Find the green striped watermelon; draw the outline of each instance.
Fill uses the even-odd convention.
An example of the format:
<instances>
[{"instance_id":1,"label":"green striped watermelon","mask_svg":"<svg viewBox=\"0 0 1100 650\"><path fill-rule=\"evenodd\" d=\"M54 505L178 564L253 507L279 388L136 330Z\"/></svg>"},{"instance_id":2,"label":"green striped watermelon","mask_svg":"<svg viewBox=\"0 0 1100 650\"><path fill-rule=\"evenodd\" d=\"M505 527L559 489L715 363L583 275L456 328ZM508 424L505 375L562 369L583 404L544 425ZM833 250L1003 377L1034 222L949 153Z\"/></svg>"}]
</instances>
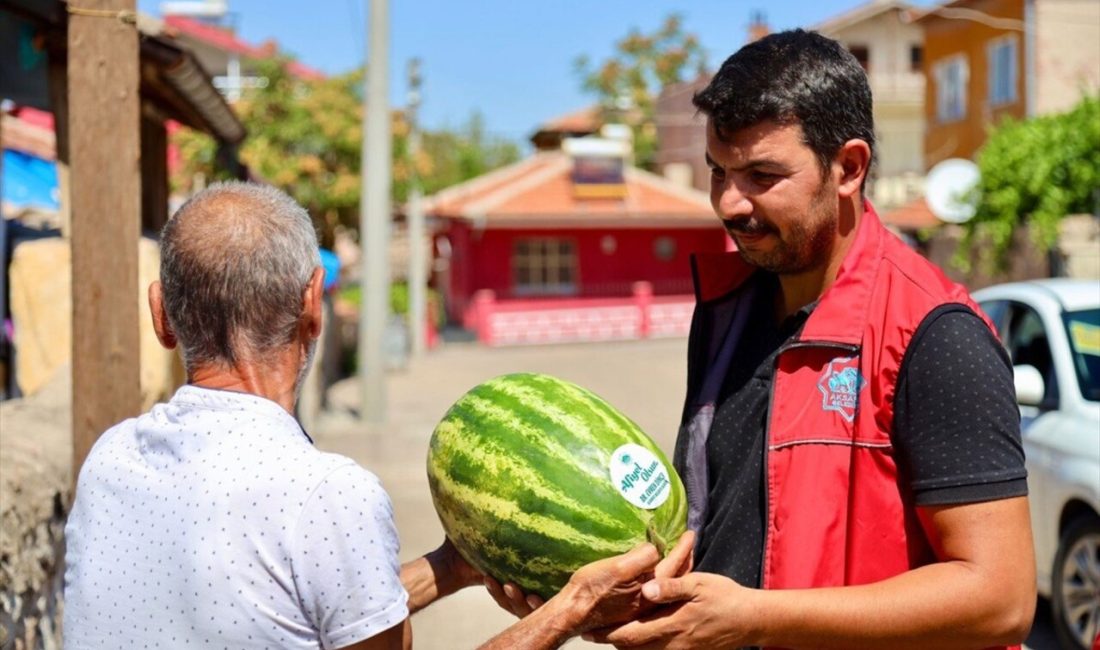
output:
<instances>
[{"instance_id":1,"label":"green striped watermelon","mask_svg":"<svg viewBox=\"0 0 1100 650\"><path fill-rule=\"evenodd\" d=\"M433 502L446 533L467 562L500 581L517 583L524 591L549 598L563 587L572 573L584 564L627 551L648 539L665 555L686 528L687 502L682 482L662 452L633 422L595 394L572 383L540 374L509 374L473 387L450 408L432 434L427 466Z\"/></svg>"}]
</instances>

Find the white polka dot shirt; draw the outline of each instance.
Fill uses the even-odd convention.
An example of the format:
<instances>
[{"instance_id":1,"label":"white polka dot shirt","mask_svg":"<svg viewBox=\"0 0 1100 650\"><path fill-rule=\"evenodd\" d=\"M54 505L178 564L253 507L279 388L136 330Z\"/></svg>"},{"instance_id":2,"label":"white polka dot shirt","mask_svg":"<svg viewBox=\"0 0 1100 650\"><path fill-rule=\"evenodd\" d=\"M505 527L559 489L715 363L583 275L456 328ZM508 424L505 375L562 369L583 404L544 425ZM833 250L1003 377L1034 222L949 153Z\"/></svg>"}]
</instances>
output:
<instances>
[{"instance_id":1,"label":"white polka dot shirt","mask_svg":"<svg viewBox=\"0 0 1100 650\"><path fill-rule=\"evenodd\" d=\"M390 500L375 476L346 457L316 451L292 416L275 403L255 395L185 386L168 403L107 430L95 445L80 473L74 505L67 524L64 627L65 648L338 648L358 642L401 623L408 616L407 595L399 580L398 543Z\"/></svg>"}]
</instances>

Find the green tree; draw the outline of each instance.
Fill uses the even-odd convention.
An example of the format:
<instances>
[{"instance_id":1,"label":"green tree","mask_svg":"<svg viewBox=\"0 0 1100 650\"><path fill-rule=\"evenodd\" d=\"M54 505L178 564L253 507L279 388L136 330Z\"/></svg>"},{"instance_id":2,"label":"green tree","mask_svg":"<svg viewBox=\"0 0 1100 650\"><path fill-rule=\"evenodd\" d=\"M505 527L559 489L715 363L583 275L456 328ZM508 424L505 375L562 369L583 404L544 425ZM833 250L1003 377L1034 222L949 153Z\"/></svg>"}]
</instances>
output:
<instances>
[{"instance_id":1,"label":"green tree","mask_svg":"<svg viewBox=\"0 0 1100 650\"><path fill-rule=\"evenodd\" d=\"M1042 116L1023 121L1010 120L1002 123L993 130L978 156L981 179L977 188L978 202L975 217L965 225L965 235L956 260L962 268L967 268L979 241L992 243L991 261L999 267L1005 266L1015 230L1024 225L1031 225L1035 245L1046 251L1056 242L1060 220L1068 214L1095 212L1100 202L1100 95L1085 98L1068 113Z\"/></svg>"},{"instance_id":2,"label":"green tree","mask_svg":"<svg viewBox=\"0 0 1100 650\"><path fill-rule=\"evenodd\" d=\"M304 206L321 226L323 240L328 239L337 224L354 225L358 210L360 190L361 102L362 70L318 80L302 80L289 73L282 58L256 62L256 74L267 79L266 86L251 91L233 107L248 132L238 154L252 174L284 190ZM216 165L215 144L203 134L184 130L174 138L180 152L181 164L173 178L174 189L191 192L193 179L199 174L208 179L223 179L228 173Z\"/></svg>"},{"instance_id":3,"label":"green tree","mask_svg":"<svg viewBox=\"0 0 1100 650\"><path fill-rule=\"evenodd\" d=\"M705 54L696 36L685 32L680 14L671 14L654 33L643 34L636 27L615 44L614 54L595 66L587 56L581 56L575 62L575 68L581 79L583 88L596 96L605 121L622 121L632 128L634 135L635 159L640 166L651 168L657 144L654 114L656 99L664 86L685 80L685 74L701 75L706 69Z\"/></svg>"},{"instance_id":4,"label":"green tree","mask_svg":"<svg viewBox=\"0 0 1100 650\"><path fill-rule=\"evenodd\" d=\"M425 132L422 137L422 161L418 161L418 171L422 173L421 188L424 193L431 194L452 185L481 175L494 169L518 161L521 152L516 144L508 140L487 134L483 116L476 111L459 130L437 130Z\"/></svg>"},{"instance_id":5,"label":"green tree","mask_svg":"<svg viewBox=\"0 0 1100 650\"><path fill-rule=\"evenodd\" d=\"M357 229L360 195L363 70L317 80L302 80L287 72L284 59L257 62L257 74L268 79L267 86L251 91L233 107L249 133L239 150L241 160L256 175L289 193L309 211L322 230L322 244L331 245L331 235L338 224ZM513 143L486 136L482 118L475 114L462 132L439 131L422 134L423 147L415 163L423 191L430 193L518 159L519 151ZM180 152L181 163L172 178L175 190L189 192L198 174L208 179L224 178L228 172L217 167L215 143L203 134L183 129L173 138ZM394 111L392 119L393 145L393 198L398 204L407 198L412 176L407 147L408 124L402 111Z\"/></svg>"}]
</instances>

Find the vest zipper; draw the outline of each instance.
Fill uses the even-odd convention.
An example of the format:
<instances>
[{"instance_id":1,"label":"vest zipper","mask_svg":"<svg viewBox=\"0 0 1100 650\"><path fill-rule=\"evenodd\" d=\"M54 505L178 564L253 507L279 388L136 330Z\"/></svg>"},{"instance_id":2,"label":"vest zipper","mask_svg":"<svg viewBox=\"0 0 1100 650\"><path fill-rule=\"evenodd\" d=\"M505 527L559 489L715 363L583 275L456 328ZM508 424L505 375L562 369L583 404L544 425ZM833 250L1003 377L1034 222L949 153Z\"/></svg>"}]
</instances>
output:
<instances>
[{"instance_id":1,"label":"vest zipper","mask_svg":"<svg viewBox=\"0 0 1100 650\"><path fill-rule=\"evenodd\" d=\"M818 340L801 340L781 345L773 360L772 379L769 386L768 411L764 434L763 465L762 469L764 520L760 573L760 588L766 588L767 575L766 570L768 555L768 541L770 525L770 510L769 467L770 430L772 421L775 390L779 361L783 354L793 349L812 348L821 348L841 350L852 353L858 352L861 346L830 341Z\"/></svg>"},{"instance_id":2,"label":"vest zipper","mask_svg":"<svg viewBox=\"0 0 1100 650\"><path fill-rule=\"evenodd\" d=\"M819 340L798 340L781 346L776 356L776 363L778 359L784 352L794 349L807 348L818 348L837 349L852 352L858 352L861 346L854 344L848 344L831 341Z\"/></svg>"}]
</instances>

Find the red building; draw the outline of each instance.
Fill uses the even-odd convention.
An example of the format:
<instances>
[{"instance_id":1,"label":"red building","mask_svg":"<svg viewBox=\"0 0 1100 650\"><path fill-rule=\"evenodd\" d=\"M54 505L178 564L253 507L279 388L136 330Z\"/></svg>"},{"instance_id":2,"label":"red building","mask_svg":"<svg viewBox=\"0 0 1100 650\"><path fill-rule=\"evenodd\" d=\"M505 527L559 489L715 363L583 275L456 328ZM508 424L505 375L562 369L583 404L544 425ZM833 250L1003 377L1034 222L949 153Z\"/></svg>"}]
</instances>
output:
<instances>
[{"instance_id":1,"label":"red building","mask_svg":"<svg viewBox=\"0 0 1100 650\"><path fill-rule=\"evenodd\" d=\"M723 251L731 244L711 208L707 195L622 163L625 158L607 154L623 143L589 138L567 142L565 151L548 151L443 191L429 199L427 214L435 218L435 285L444 293L449 318L479 332L483 341L491 344L623 338L686 334L693 300L689 257L694 252ZM659 306L656 315L648 313L649 305Z\"/></svg>"}]
</instances>

